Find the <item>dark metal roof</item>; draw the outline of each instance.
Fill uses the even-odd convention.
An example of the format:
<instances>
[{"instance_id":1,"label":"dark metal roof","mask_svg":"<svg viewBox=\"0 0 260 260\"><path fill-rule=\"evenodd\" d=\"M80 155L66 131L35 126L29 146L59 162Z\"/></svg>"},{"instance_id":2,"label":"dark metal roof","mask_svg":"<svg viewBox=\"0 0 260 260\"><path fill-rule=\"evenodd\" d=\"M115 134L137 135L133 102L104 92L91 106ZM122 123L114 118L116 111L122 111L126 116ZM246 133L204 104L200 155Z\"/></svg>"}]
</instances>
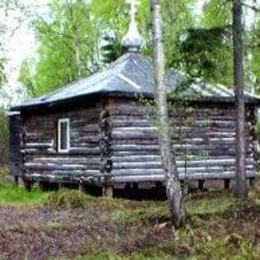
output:
<instances>
[{"instance_id":1,"label":"dark metal roof","mask_svg":"<svg viewBox=\"0 0 260 260\"><path fill-rule=\"evenodd\" d=\"M59 102L94 95L102 94L102 96L110 96L114 94L117 96L127 97L140 95L146 97L154 97L154 86L153 65L151 60L137 53L127 53L109 66L100 72L96 73L85 79L82 79L77 81L46 95L28 101L19 106L11 108L14 110L19 110L25 108L35 107L43 105L52 105ZM174 70L168 70L166 74L165 84L168 92L176 92L176 90L181 89L180 94L182 96L193 98L194 97L207 101L234 101L234 95L233 91L221 85L217 84L214 85L206 83L201 80L197 80L193 82L187 87L181 87L186 80L186 77L181 73ZM260 99L254 96L246 94L247 101L259 103Z\"/></svg>"}]
</instances>

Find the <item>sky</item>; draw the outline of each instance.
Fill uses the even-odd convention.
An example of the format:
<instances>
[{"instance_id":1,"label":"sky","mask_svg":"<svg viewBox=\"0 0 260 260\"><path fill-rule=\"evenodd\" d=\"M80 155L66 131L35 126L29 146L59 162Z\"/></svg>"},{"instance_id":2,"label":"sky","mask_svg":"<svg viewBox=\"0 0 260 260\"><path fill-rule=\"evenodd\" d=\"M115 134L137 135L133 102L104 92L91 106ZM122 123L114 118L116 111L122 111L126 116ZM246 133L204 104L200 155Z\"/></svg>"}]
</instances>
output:
<instances>
[{"instance_id":1,"label":"sky","mask_svg":"<svg viewBox=\"0 0 260 260\"><path fill-rule=\"evenodd\" d=\"M26 99L26 95L24 95L22 87L18 80L20 66L24 59L35 56L37 52L37 43L34 36L34 33L27 18L29 13L29 17L48 16L48 4L49 0L19 0L21 9L14 8L11 4L7 13L0 9L0 17L5 17L2 20L7 29L6 32L5 37L1 39L5 52L8 61L6 65L7 83L0 91L3 97L2 105L16 104L21 102L24 99ZM203 5L204 5L206 0L199 0L196 9L198 13L201 13ZM253 13L248 13L249 18Z\"/></svg>"},{"instance_id":2,"label":"sky","mask_svg":"<svg viewBox=\"0 0 260 260\"><path fill-rule=\"evenodd\" d=\"M37 0L37 2L34 0L22 0L20 8L16 8L13 6L9 6L7 13L0 9L0 17L5 17L1 21L4 25L6 27L4 36L1 40L2 45L4 49L5 57L7 61L5 68L7 77L7 82L1 90L3 98L2 101L2 105L8 105L9 103L13 104L22 101L25 97L22 87L18 80L19 74L19 70L22 63L26 58L35 56L37 51L37 43L34 34L33 30L31 28L27 15L30 15L30 17L39 16L44 16L48 14L48 0Z\"/></svg>"}]
</instances>

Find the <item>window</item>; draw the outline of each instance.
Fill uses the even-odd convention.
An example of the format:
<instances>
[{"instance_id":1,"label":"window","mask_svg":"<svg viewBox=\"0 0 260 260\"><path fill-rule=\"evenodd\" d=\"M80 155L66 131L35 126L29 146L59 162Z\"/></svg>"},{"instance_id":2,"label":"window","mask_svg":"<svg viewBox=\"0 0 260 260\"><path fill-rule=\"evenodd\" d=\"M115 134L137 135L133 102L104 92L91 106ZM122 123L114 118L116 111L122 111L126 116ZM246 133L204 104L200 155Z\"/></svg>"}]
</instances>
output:
<instances>
[{"instance_id":1,"label":"window","mask_svg":"<svg viewBox=\"0 0 260 260\"><path fill-rule=\"evenodd\" d=\"M70 120L66 118L64 119L59 119L58 122L58 152L68 152L70 148Z\"/></svg>"}]
</instances>

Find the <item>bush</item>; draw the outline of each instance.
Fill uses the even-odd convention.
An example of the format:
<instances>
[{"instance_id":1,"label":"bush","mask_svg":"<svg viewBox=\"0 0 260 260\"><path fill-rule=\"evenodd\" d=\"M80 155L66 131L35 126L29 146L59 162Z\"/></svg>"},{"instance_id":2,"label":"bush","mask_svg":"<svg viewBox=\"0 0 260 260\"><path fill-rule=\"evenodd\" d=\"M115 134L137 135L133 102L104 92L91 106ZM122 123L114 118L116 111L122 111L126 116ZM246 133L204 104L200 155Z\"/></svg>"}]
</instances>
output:
<instances>
[{"instance_id":1,"label":"bush","mask_svg":"<svg viewBox=\"0 0 260 260\"><path fill-rule=\"evenodd\" d=\"M47 197L45 202L45 206L56 209L68 209L81 208L85 208L89 202L91 202L95 199L90 196L76 190L72 190L62 189L61 190L54 192L50 193Z\"/></svg>"}]
</instances>

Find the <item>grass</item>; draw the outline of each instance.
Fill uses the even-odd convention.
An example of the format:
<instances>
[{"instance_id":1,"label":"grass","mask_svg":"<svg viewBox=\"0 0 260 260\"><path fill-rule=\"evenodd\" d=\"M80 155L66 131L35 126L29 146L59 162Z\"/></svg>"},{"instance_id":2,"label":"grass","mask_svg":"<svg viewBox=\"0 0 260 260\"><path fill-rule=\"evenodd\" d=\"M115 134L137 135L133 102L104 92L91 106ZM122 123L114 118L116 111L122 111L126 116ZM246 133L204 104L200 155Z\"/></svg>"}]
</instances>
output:
<instances>
[{"instance_id":1,"label":"grass","mask_svg":"<svg viewBox=\"0 0 260 260\"><path fill-rule=\"evenodd\" d=\"M44 194L37 189L33 189L31 192L27 192L24 188L10 185L5 185L7 186L0 186L0 206L3 205L7 206L8 205L17 206L22 205L37 204L41 203L45 200L46 196L46 194Z\"/></svg>"},{"instance_id":2,"label":"grass","mask_svg":"<svg viewBox=\"0 0 260 260\"><path fill-rule=\"evenodd\" d=\"M88 203L93 202L95 198L76 190L61 189L58 191L49 193L45 200L44 201L44 206L51 208L58 209L56 210L63 209L68 209L83 208L87 207Z\"/></svg>"},{"instance_id":3,"label":"grass","mask_svg":"<svg viewBox=\"0 0 260 260\"><path fill-rule=\"evenodd\" d=\"M0 206L5 206L9 205L16 206L41 203L44 199L46 195L41 192L37 189L33 189L32 192L27 192L24 188L13 185L9 182L6 174L7 170L7 169L0 168Z\"/></svg>"},{"instance_id":4,"label":"grass","mask_svg":"<svg viewBox=\"0 0 260 260\"><path fill-rule=\"evenodd\" d=\"M128 204L127 201L112 200L116 204L108 217L114 223L123 223L127 225L143 225L138 232L148 227L153 227L152 230L145 230L146 238L138 238L143 245L142 250L137 249L133 252L124 255L109 251L102 251L96 254L90 252L78 258L79 259L138 259L170 259L182 257L188 257L194 259L260 259L260 187L258 183L255 189L251 189L249 199L247 200L237 200L229 193L225 191L216 191L208 193L190 195L187 199L186 205L188 218L186 227L174 232L165 225L160 225L160 223L167 221L169 217L167 202L158 202L148 201ZM128 245L140 235L136 233L128 236L127 241ZM149 240L153 240L154 233L159 235L160 239L154 243ZM147 243L147 235L149 238Z\"/></svg>"},{"instance_id":5,"label":"grass","mask_svg":"<svg viewBox=\"0 0 260 260\"><path fill-rule=\"evenodd\" d=\"M229 193L225 191L214 191L207 193L199 193L190 195L186 197L187 219L187 226L179 230L174 230L166 223L170 220L167 202L163 201L133 201L122 199L114 199L90 196L77 191L61 189L60 191L43 193L35 188L31 192L27 192L22 188L0 183L0 257L5 256L12 258L47 259L70 259L87 260L98 259L102 260L169 259L187 258L192 259L260 259L260 183L258 182L255 188L250 190L250 197L246 200L237 200ZM7 241L18 241L13 243Z\"/></svg>"}]
</instances>

